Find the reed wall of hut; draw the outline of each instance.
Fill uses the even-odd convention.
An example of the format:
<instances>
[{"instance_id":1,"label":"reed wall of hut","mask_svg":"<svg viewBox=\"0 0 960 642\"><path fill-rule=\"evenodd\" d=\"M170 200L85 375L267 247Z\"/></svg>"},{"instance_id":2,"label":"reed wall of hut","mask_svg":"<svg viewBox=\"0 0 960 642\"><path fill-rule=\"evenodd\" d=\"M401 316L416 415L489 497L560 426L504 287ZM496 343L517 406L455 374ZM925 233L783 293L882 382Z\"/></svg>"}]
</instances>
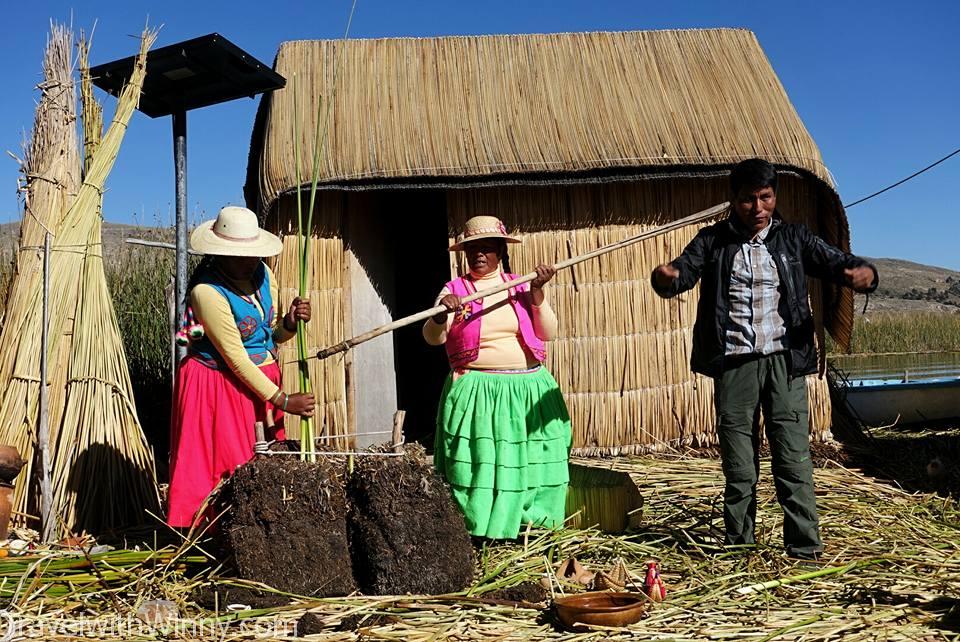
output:
<instances>
[{"instance_id":1,"label":"reed wall of hut","mask_svg":"<svg viewBox=\"0 0 960 642\"><path fill-rule=\"evenodd\" d=\"M523 242L509 247L511 268L518 273L530 272L538 262L553 263L642 232L723 200L727 188L725 178L672 177L655 179L568 185L500 186L443 190L445 216L416 219L394 209L407 195L403 191L322 192L323 225L316 229L310 295L317 312L309 328L311 349L322 348L433 304L444 281L465 271L459 256L446 251L449 240L470 216L494 211ZM558 337L550 343L547 365L559 383L571 412L577 454L644 452L668 444L715 445L712 380L690 372L689 361L698 289L668 301L653 294L648 278L652 267L677 255L701 227L689 226L560 272L548 288L548 296L561 321ZM413 436L429 435L445 369L443 350L423 344L418 324L321 362L311 361L327 435L358 434L349 444L364 446L387 439L371 434L388 430L397 402L409 412ZM779 192L780 209L788 221L802 221L815 228L815 191L804 177L784 174ZM815 439L829 436L830 402L825 379L808 376L810 427ZM282 255L276 267L285 298L295 296L297 270L291 252ZM277 214L287 225L275 229L294 247L295 199L282 197ZM819 281L810 281L811 303L819 327L823 318ZM293 348L284 346L285 379L290 386L296 381ZM396 227L398 220L414 232L406 235Z\"/></svg>"},{"instance_id":2,"label":"reed wall of hut","mask_svg":"<svg viewBox=\"0 0 960 642\"><path fill-rule=\"evenodd\" d=\"M313 231L310 290L316 314L308 329L311 349L329 346L395 318L429 307L443 283L463 268L445 248L468 216L495 213L524 243L510 247L512 270L519 273L622 239L729 199L726 174L737 160L757 156L771 160L781 172L779 207L788 221L803 222L833 245L849 249L849 233L843 209L818 152L751 32L716 30L295 42L282 45L275 65L289 84L261 103L253 138L247 186L247 201L284 240L286 250L275 265L285 298L296 289L296 187L312 173L312 141L318 110L302 107L329 100L329 128L319 167L318 222ZM690 373L689 360L697 290L665 302L648 285L652 267L677 255L700 227L690 226L561 272L548 290L560 320L560 336L550 345L548 362L571 408L577 453L643 452L670 443L714 445L712 380ZM413 437L429 435L445 369L443 351L423 344L416 325L311 366L326 435L348 435L342 445L384 441L395 407L405 408ZM848 291L811 282L811 300L821 347L826 329L842 347L849 341L853 300ZM829 435L830 405L824 379L808 378L811 432L816 439ZM285 381L292 388L296 373L293 348L284 347ZM301 145L301 167L294 163L293 145ZM300 114L294 139L293 113Z\"/></svg>"}]
</instances>

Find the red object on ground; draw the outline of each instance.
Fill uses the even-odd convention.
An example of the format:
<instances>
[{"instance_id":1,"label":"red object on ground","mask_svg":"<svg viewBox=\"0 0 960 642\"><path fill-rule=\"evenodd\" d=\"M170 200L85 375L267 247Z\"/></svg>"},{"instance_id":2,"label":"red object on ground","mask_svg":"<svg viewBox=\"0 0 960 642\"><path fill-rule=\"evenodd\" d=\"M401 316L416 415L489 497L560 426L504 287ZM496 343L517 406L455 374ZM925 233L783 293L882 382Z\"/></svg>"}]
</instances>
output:
<instances>
[{"instance_id":1,"label":"red object on ground","mask_svg":"<svg viewBox=\"0 0 960 642\"><path fill-rule=\"evenodd\" d=\"M666 596L666 592L664 583L660 575L659 567L658 563L654 561L649 561L647 571L644 583L644 592L653 602L660 602L664 600Z\"/></svg>"},{"instance_id":2,"label":"red object on ground","mask_svg":"<svg viewBox=\"0 0 960 642\"><path fill-rule=\"evenodd\" d=\"M230 371L209 368L193 358L187 358L181 364L177 379L177 393L172 416L170 475L167 522L170 526L187 528L203 517L195 514L208 495L223 477L229 476L235 468L253 458L255 441L254 422L266 420L266 410L273 405L260 400ZM281 370L275 362L260 368L274 383L281 384ZM278 408L274 408L274 416L277 426L276 435L267 435L267 439L285 439L281 421L284 413Z\"/></svg>"}]
</instances>

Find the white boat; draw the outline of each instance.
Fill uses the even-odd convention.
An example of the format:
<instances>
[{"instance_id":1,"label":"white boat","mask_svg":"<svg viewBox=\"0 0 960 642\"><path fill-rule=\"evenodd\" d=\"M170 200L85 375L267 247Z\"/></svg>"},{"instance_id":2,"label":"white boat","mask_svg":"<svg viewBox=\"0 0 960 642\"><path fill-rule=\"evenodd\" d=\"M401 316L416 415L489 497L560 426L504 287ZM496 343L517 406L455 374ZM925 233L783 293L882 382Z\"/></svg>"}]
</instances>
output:
<instances>
[{"instance_id":1,"label":"white boat","mask_svg":"<svg viewBox=\"0 0 960 642\"><path fill-rule=\"evenodd\" d=\"M848 379L844 388L847 403L854 415L867 425L876 426L895 424L912 424L960 418L960 376L936 377L913 379L906 375L900 378Z\"/></svg>"}]
</instances>

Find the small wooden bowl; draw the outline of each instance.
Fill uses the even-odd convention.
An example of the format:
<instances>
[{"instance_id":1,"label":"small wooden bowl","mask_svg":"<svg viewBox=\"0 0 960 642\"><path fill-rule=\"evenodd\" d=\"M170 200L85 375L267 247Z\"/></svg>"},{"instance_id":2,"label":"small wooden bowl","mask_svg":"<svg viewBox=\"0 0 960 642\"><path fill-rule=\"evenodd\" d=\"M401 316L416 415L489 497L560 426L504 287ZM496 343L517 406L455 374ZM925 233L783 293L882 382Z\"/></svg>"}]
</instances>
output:
<instances>
[{"instance_id":1,"label":"small wooden bowl","mask_svg":"<svg viewBox=\"0 0 960 642\"><path fill-rule=\"evenodd\" d=\"M553 603L557 615L563 624L569 627L579 624L614 627L625 626L639 621L646 611L648 601L643 595L621 592L589 592L555 599Z\"/></svg>"}]
</instances>

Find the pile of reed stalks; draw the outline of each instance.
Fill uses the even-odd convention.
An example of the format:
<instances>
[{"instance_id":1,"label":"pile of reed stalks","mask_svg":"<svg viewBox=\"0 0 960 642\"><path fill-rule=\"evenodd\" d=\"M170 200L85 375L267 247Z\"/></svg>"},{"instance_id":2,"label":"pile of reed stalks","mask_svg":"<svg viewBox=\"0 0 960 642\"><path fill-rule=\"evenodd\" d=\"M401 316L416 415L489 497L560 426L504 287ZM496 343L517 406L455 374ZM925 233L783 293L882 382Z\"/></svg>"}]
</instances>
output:
<instances>
[{"instance_id":1,"label":"pile of reed stalks","mask_svg":"<svg viewBox=\"0 0 960 642\"><path fill-rule=\"evenodd\" d=\"M49 374L50 450L52 454L53 514L59 532L86 530L99 531L147 519L146 511L158 511L153 455L143 435L133 402L131 383L114 310L103 270L101 231L103 189L143 86L146 54L156 34L144 31L135 71L120 96L109 128L103 134L101 110L94 100L88 73L82 72L84 151L82 163L74 129L76 116L71 35L64 29L55 28L48 51L44 98L39 106L31 150L25 166L25 209L20 254L0 341L0 384L3 388L0 415L0 442L15 445L28 463L15 489L14 508L22 514L41 514L36 484L40 478L34 455L37 434L42 315L42 278L38 253L47 231L53 236L50 263ZM81 47L81 66L86 67L86 44ZM60 91L49 95L53 80Z\"/></svg>"},{"instance_id":2,"label":"pile of reed stalks","mask_svg":"<svg viewBox=\"0 0 960 642\"><path fill-rule=\"evenodd\" d=\"M719 461L674 455L653 458L622 458L607 461L611 468L628 472L638 484L645 499L639 528L617 537L594 530L529 530L515 543L490 544L478 552L476 583L464 593L441 596L355 596L314 600L304 595L279 608L210 612L193 603L193 590L205 586L257 586L223 577L215 570L184 575L172 565L156 564L141 583L106 575L98 587L91 582L78 583L72 591L16 601L13 616L29 634L68 624L77 626L126 617L147 599L162 598L177 602L181 619L160 625L142 639L159 639L176 631L207 629L196 639L245 640L259 636L286 639L305 612L313 615L323 640L562 640L640 639L687 640L954 640L960 612L960 520L957 502L927 495L913 495L832 462L822 462L815 473L825 552L822 568L811 569L785 557L780 546L782 515L775 499L767 460L763 464L758 511L758 548L747 551L722 549L722 477ZM646 561L658 558L667 587L667 601L650 605L646 619L625 629L589 629L578 632L564 631L551 616L528 604L483 601L495 590L549 577L557 564L573 555L591 570L606 570L620 557L641 581ZM12 560L19 567L0 566L5 582L29 584L39 566ZM559 595L584 589L553 579L548 594ZM51 568L43 574L50 585L64 586L61 569ZM93 567L104 573L116 566L107 555ZM122 639L104 634L95 639Z\"/></svg>"}]
</instances>

